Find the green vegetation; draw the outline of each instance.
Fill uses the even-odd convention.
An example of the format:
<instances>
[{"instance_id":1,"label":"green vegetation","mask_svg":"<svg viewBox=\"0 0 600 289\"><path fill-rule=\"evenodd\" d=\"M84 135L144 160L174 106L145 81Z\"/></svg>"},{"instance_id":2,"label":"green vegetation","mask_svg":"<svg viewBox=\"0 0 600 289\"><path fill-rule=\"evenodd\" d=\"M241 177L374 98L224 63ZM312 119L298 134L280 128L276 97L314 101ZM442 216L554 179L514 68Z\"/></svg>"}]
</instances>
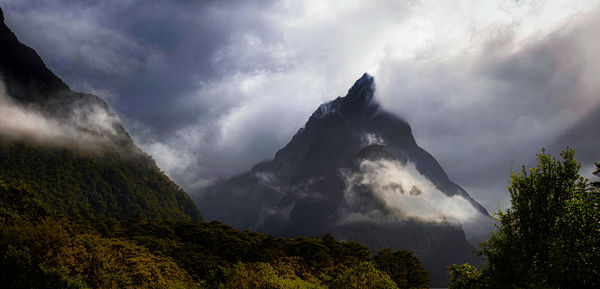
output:
<instances>
[{"instance_id":1,"label":"green vegetation","mask_svg":"<svg viewBox=\"0 0 600 289\"><path fill-rule=\"evenodd\" d=\"M418 258L408 251L383 249L374 256L368 248L355 242L337 241L330 233L318 238L277 238L256 232L240 231L218 222L201 222L197 211L185 193L166 177L146 155L135 155L125 159L119 152L110 149L94 153L55 147L43 147L17 142L0 143L0 283L10 288L427 288L429 279ZM511 208L497 213L499 223L490 239L482 243L480 254L486 258L486 263L478 268L468 264L454 265L449 268L449 288L600 288L600 210L600 190L598 182L591 182L580 175L580 164L574 160L574 150L561 152L561 161L541 151L537 167L512 173L510 186Z\"/></svg>"},{"instance_id":2,"label":"green vegetation","mask_svg":"<svg viewBox=\"0 0 600 289\"><path fill-rule=\"evenodd\" d=\"M7 288L422 288L427 287L428 278L417 257L409 252L383 249L375 257L368 248L358 243L339 241L329 234L316 238L276 238L268 235L247 231L242 232L219 222L203 222L195 220L177 196L187 196L150 163L145 164L139 160L123 159L117 152L111 151L93 154L58 148L43 148L21 143L0 144L0 284Z\"/></svg>"},{"instance_id":3,"label":"green vegetation","mask_svg":"<svg viewBox=\"0 0 600 289\"><path fill-rule=\"evenodd\" d=\"M1 272L0 279L5 288L174 288L178 286L193 288L197 286L187 272L178 267L172 259L162 256L152 254L145 248L123 240L102 237L92 233L74 234L70 225L64 220L46 219L36 224L26 223L0 226L0 251L2 255L0 261Z\"/></svg>"},{"instance_id":4,"label":"green vegetation","mask_svg":"<svg viewBox=\"0 0 600 289\"><path fill-rule=\"evenodd\" d=\"M449 288L600 288L600 219L600 190L579 174L580 166L574 159L574 150L567 149L561 153L562 161L558 161L543 150L538 156L538 167L512 173L510 189L511 207L504 212L498 212L499 225L490 239L483 243L480 254L488 258L481 271L468 264L455 265L450 268L450 281Z\"/></svg>"},{"instance_id":5,"label":"green vegetation","mask_svg":"<svg viewBox=\"0 0 600 289\"><path fill-rule=\"evenodd\" d=\"M333 280L330 287L333 289L350 289L373 288L389 289L398 288L397 286L387 274L382 271L377 270L373 264L369 262L362 262L364 263L357 264L346 269Z\"/></svg>"},{"instance_id":6,"label":"green vegetation","mask_svg":"<svg viewBox=\"0 0 600 289\"><path fill-rule=\"evenodd\" d=\"M37 222L22 216L18 219L4 219L0 226L0 282L12 288L425 288L427 283L415 284L405 279L394 279L376 268L388 265L378 263L379 254L373 258L369 249L357 243L338 241L326 234L321 238L278 238L253 232L242 232L217 222L208 223L188 220L129 219L125 220L105 219L85 219L71 220L49 217L39 217ZM407 259L397 259L400 264L410 263L418 259L409 253L401 252ZM426 276L425 272L417 261L416 268Z\"/></svg>"},{"instance_id":7,"label":"green vegetation","mask_svg":"<svg viewBox=\"0 0 600 289\"><path fill-rule=\"evenodd\" d=\"M402 250L394 251L386 248L379 251L375 259L378 269L387 273L400 288L426 287L429 282L429 278L427 273L420 264L420 260L413 254L410 252Z\"/></svg>"},{"instance_id":8,"label":"green vegetation","mask_svg":"<svg viewBox=\"0 0 600 289\"><path fill-rule=\"evenodd\" d=\"M596 163L595 166L596 164L596 170L594 172L595 175L599 177L600 177L600 163ZM592 182L592 185L596 187L599 187L600 189L600 181L595 181L597 182Z\"/></svg>"},{"instance_id":9,"label":"green vegetation","mask_svg":"<svg viewBox=\"0 0 600 289\"><path fill-rule=\"evenodd\" d=\"M97 151L84 152L76 149L37 145L21 142L0 140L0 181L7 184L11 183L20 186L28 186L36 199L46 204L55 211L73 217L105 217L121 219L137 216L155 218L184 219L200 219L201 217L195 205L185 192L160 171L150 157L140 152L119 153L110 144Z\"/></svg>"}]
</instances>

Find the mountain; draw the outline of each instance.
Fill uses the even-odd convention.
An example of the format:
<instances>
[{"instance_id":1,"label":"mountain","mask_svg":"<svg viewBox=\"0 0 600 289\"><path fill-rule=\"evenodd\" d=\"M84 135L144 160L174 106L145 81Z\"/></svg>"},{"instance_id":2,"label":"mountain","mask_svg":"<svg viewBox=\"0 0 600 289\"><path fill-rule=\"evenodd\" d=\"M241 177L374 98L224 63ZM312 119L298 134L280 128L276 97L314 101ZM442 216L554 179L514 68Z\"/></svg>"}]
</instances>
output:
<instances>
[{"instance_id":1,"label":"mountain","mask_svg":"<svg viewBox=\"0 0 600 289\"><path fill-rule=\"evenodd\" d=\"M364 243L375 250L385 247L413 251L423 260L425 268L431 271L432 286L442 285L447 279L445 267L454 263L475 262L472 258L473 247L466 238L474 244L490 235L492 224L488 212L458 185L451 181L434 157L417 145L407 122L382 109L376 99L374 78L365 73L350 89L345 97L339 97L318 107L303 127L296 133L288 144L277 152L273 160L258 164L248 172L210 186L197 194L196 202L206 219L220 220L241 229L255 230L278 236L316 236L331 232L336 238Z\"/></svg>"},{"instance_id":2,"label":"mountain","mask_svg":"<svg viewBox=\"0 0 600 289\"><path fill-rule=\"evenodd\" d=\"M20 42L15 35L4 23L4 15L0 9L0 77L2 81L0 88L0 186L4 197L15 191L27 191L48 210L72 217L104 217L111 218L144 217L178 219L201 219L200 213L188 195L166 176L157 166L153 160L135 145L115 115L111 113L107 105L97 96L72 91L63 81L49 70L35 51ZM3 201L2 214L10 214Z\"/></svg>"},{"instance_id":3,"label":"mountain","mask_svg":"<svg viewBox=\"0 0 600 289\"><path fill-rule=\"evenodd\" d=\"M366 246L353 242L339 241L329 234L314 238L280 238L249 231L242 232L219 222L202 222L198 209L188 196L161 172L153 161L136 146L120 123L101 99L93 95L74 92L46 67L34 50L20 43L16 37L4 24L0 9L0 185L0 283L3 288L362 288L367 284L374 288L428 287L428 276L417 257L410 252L382 250L375 254Z\"/></svg>"}]
</instances>

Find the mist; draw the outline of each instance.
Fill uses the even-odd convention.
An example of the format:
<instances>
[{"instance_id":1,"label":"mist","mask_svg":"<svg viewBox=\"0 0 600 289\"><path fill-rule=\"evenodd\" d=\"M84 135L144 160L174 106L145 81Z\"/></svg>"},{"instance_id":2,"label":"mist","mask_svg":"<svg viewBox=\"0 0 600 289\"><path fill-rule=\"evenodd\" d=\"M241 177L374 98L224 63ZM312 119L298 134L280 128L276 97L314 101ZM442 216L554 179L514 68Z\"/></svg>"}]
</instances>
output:
<instances>
[{"instance_id":1,"label":"mist","mask_svg":"<svg viewBox=\"0 0 600 289\"><path fill-rule=\"evenodd\" d=\"M342 172L341 174L346 184L344 195L347 202L352 205L361 202L359 190L366 188L389 209L393 216L404 219L416 219L427 222L466 222L476 217L479 213L467 200L460 196L448 196L436 188L434 184L418 171L413 163L405 163L395 160L363 160L360 165L360 170L354 173ZM382 221L373 218L377 213L369 213L360 215L356 214L346 217L347 221L368 221L378 222Z\"/></svg>"},{"instance_id":2,"label":"mist","mask_svg":"<svg viewBox=\"0 0 600 289\"><path fill-rule=\"evenodd\" d=\"M83 101L76 102L70 109L68 114L59 118L53 117L32 106L27 106L17 102L7 94L4 83L0 82L0 134L11 139L32 141L46 145L75 147L82 149L98 148L94 145L105 141L109 138L118 134L115 128L118 124L118 119L101 106Z\"/></svg>"}]
</instances>

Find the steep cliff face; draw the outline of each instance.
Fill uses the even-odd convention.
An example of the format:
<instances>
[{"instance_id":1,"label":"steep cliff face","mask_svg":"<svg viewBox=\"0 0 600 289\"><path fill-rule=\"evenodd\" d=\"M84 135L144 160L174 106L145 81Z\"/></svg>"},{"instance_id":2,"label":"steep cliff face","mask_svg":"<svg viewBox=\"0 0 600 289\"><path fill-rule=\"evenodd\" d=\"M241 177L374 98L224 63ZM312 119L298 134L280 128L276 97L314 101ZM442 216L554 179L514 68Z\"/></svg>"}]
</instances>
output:
<instances>
[{"instance_id":1,"label":"steep cliff face","mask_svg":"<svg viewBox=\"0 0 600 289\"><path fill-rule=\"evenodd\" d=\"M16 35L4 24L4 14L0 11L0 19L2 23L0 25L0 67L2 67L2 77L7 89L8 94L18 100L26 102L34 102L42 100L47 100L59 93L69 90L68 86L45 66L38 54L34 50L19 42Z\"/></svg>"},{"instance_id":2,"label":"steep cliff face","mask_svg":"<svg viewBox=\"0 0 600 289\"><path fill-rule=\"evenodd\" d=\"M434 157L417 145L407 122L383 110L374 98L375 88L374 78L365 73L352 87L346 96L321 105L286 146L277 152L273 160L256 165L251 171L214 185L198 194L197 203L207 219L216 219L233 225L240 229L251 229L282 236L317 235L329 232L340 238L364 243L375 249L386 247L413 251L422 258L427 269L431 271L433 283L441 285L447 278L444 266L472 260L472 246L467 242L463 228L467 228L469 239L475 244L491 231L491 220L486 210L459 186L451 181Z\"/></svg>"},{"instance_id":3,"label":"steep cliff face","mask_svg":"<svg viewBox=\"0 0 600 289\"><path fill-rule=\"evenodd\" d=\"M4 16L0 10L0 78L2 82L0 86L0 182L26 184L51 210L77 217L108 217L123 218L136 216L181 219L200 219L200 213L189 197L158 168L153 160L135 145L115 115L110 112L106 104L97 96L72 91L63 81L49 70L35 51L20 42L13 32L4 23Z\"/></svg>"}]
</instances>

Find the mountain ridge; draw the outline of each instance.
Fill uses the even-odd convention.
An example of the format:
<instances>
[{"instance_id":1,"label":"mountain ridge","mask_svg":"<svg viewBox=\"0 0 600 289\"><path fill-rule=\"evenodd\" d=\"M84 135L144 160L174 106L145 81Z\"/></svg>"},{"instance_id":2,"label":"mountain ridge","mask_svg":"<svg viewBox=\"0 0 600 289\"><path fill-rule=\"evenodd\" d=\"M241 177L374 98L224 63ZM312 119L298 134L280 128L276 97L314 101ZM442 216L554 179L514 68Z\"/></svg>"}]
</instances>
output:
<instances>
[{"instance_id":1,"label":"mountain ridge","mask_svg":"<svg viewBox=\"0 0 600 289\"><path fill-rule=\"evenodd\" d=\"M19 41L17 36L6 26L3 12L0 7L1 20L0 29L0 65L3 69L4 76L4 80L8 89L7 93L17 100L24 102L29 102L40 101L39 97L52 96L63 91L68 91L71 89L62 80L49 70L35 50Z\"/></svg>"}]
</instances>

